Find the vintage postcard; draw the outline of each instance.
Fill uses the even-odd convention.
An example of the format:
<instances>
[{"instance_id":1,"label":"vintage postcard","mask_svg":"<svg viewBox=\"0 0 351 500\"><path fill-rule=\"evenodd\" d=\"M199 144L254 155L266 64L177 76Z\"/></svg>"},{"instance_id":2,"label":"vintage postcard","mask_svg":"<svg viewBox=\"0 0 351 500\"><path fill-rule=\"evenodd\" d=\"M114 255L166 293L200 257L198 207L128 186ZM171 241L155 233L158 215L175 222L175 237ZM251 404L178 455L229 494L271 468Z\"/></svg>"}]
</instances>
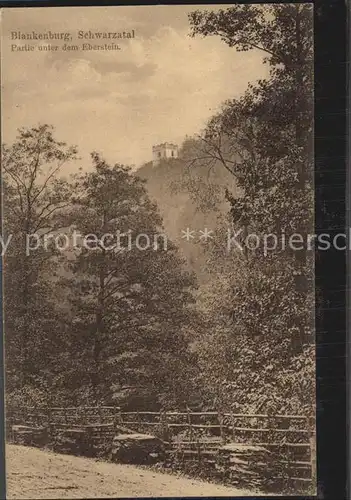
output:
<instances>
[{"instance_id":1,"label":"vintage postcard","mask_svg":"<svg viewBox=\"0 0 351 500\"><path fill-rule=\"evenodd\" d=\"M6 485L8 499L313 495L316 489L315 413L314 261L313 130L313 5L288 4L3 8L1 14L2 235L6 418Z\"/></svg>"}]
</instances>

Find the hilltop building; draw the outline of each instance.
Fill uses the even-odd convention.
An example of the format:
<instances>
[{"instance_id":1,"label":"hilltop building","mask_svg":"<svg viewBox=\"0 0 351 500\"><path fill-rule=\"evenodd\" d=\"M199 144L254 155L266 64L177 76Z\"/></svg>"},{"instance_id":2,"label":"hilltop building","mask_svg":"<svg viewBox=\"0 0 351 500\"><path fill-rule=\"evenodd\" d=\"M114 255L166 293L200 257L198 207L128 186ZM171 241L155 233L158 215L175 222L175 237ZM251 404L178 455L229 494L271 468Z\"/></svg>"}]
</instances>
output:
<instances>
[{"instance_id":1,"label":"hilltop building","mask_svg":"<svg viewBox=\"0 0 351 500\"><path fill-rule=\"evenodd\" d=\"M162 159L169 159L178 158L178 146L172 143L165 142L165 143L160 144L152 147L153 159L153 165L155 165L159 164Z\"/></svg>"}]
</instances>

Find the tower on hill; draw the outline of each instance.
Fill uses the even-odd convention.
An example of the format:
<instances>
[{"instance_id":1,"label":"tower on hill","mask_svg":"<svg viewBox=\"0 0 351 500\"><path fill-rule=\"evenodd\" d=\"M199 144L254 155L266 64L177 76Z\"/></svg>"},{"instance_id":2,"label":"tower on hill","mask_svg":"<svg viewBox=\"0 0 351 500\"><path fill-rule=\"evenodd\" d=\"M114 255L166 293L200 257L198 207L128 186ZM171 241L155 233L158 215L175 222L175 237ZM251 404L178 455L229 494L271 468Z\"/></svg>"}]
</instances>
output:
<instances>
[{"instance_id":1,"label":"tower on hill","mask_svg":"<svg viewBox=\"0 0 351 500\"><path fill-rule=\"evenodd\" d=\"M153 154L153 165L155 165L159 164L161 160L177 158L178 156L178 146L174 144L166 142L161 144L153 146L152 150Z\"/></svg>"}]
</instances>

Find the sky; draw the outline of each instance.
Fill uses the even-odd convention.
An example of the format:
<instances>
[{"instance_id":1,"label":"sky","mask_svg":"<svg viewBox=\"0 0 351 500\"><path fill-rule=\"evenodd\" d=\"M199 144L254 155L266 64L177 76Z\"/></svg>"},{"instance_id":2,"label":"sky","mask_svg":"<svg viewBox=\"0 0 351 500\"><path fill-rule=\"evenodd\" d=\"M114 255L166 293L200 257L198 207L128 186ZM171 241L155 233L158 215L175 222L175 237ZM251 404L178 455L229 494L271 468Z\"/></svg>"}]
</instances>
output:
<instances>
[{"instance_id":1,"label":"sky","mask_svg":"<svg viewBox=\"0 0 351 500\"><path fill-rule=\"evenodd\" d=\"M189 37L188 13L196 9L208 9L208 6L178 6L91 7L4 9L2 15L2 134L4 142L12 143L19 127L31 127L43 122L55 126L57 138L78 147L81 158L79 166L89 170L89 153L94 150L100 152L108 161L138 166L152 159L152 145L167 141L181 144L186 135L191 136L201 131L210 117L218 110L224 100L240 96L246 90L248 83L266 76L267 69L262 62L262 55L259 51L239 52L227 46L217 37ZM135 39L112 40L108 43L120 43L121 51L81 51L82 41L77 39L78 30L116 32L135 30ZM80 46L78 51L63 51L63 42L11 40L11 31L43 33L49 32L68 32L72 37L72 44ZM58 51L39 51L37 46L50 43L60 46ZM12 46L29 44L36 46L34 51L12 50Z\"/></svg>"}]
</instances>

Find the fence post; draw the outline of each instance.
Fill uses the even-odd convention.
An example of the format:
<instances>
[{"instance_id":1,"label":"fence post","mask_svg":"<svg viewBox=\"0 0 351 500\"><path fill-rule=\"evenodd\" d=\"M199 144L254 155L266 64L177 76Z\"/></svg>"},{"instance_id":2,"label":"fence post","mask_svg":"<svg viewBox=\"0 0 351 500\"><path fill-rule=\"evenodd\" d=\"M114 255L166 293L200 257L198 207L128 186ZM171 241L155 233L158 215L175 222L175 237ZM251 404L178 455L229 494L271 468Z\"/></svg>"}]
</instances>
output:
<instances>
[{"instance_id":1,"label":"fence post","mask_svg":"<svg viewBox=\"0 0 351 500\"><path fill-rule=\"evenodd\" d=\"M47 430L49 442L50 447L52 444L52 436L51 419L51 407L48 407L47 410Z\"/></svg>"},{"instance_id":2,"label":"fence post","mask_svg":"<svg viewBox=\"0 0 351 500\"><path fill-rule=\"evenodd\" d=\"M47 421L49 427L51 423L51 407L48 407L47 410Z\"/></svg>"},{"instance_id":3,"label":"fence post","mask_svg":"<svg viewBox=\"0 0 351 500\"><path fill-rule=\"evenodd\" d=\"M159 424L160 434L162 438L162 440L166 440L165 437L165 431L164 414L162 408L159 413Z\"/></svg>"},{"instance_id":4,"label":"fence post","mask_svg":"<svg viewBox=\"0 0 351 500\"><path fill-rule=\"evenodd\" d=\"M230 416L232 427L232 439L234 443L235 441L235 420L233 414L233 412L231 412Z\"/></svg>"},{"instance_id":5,"label":"fence post","mask_svg":"<svg viewBox=\"0 0 351 500\"><path fill-rule=\"evenodd\" d=\"M189 433L189 439L192 443L193 439L193 430L191 421L191 417L190 412L188 407L187 410L188 425Z\"/></svg>"},{"instance_id":6,"label":"fence post","mask_svg":"<svg viewBox=\"0 0 351 500\"><path fill-rule=\"evenodd\" d=\"M81 420L82 424L86 426L86 424L87 426L89 422L88 420L88 416L87 416L88 414L86 410L85 412L83 407L83 411L81 416Z\"/></svg>"},{"instance_id":7,"label":"fence post","mask_svg":"<svg viewBox=\"0 0 351 500\"><path fill-rule=\"evenodd\" d=\"M200 465L201 463L201 446L200 441L198 435L196 441L197 441L196 445L197 445L198 462Z\"/></svg>"},{"instance_id":8,"label":"fence post","mask_svg":"<svg viewBox=\"0 0 351 500\"><path fill-rule=\"evenodd\" d=\"M164 414L165 426L165 437L167 442L170 442L171 440L171 436L170 431L168 417L167 412L166 410Z\"/></svg>"},{"instance_id":9,"label":"fence post","mask_svg":"<svg viewBox=\"0 0 351 500\"><path fill-rule=\"evenodd\" d=\"M309 420L307 420L309 433L310 454L311 468L311 484L313 481L313 485L315 488L316 484L317 471L316 468L316 446L315 435L314 431L313 426L309 425L310 424Z\"/></svg>"},{"instance_id":10,"label":"fence post","mask_svg":"<svg viewBox=\"0 0 351 500\"><path fill-rule=\"evenodd\" d=\"M223 432L223 427L222 423L223 424L221 416L221 414L218 410L218 420L220 428L220 436L223 443L225 442L225 440Z\"/></svg>"},{"instance_id":11,"label":"fence post","mask_svg":"<svg viewBox=\"0 0 351 500\"><path fill-rule=\"evenodd\" d=\"M120 417L119 412L120 408L116 405L114 405L113 426L114 431L116 434L118 424L120 423ZM117 410L118 408L118 412Z\"/></svg>"}]
</instances>

